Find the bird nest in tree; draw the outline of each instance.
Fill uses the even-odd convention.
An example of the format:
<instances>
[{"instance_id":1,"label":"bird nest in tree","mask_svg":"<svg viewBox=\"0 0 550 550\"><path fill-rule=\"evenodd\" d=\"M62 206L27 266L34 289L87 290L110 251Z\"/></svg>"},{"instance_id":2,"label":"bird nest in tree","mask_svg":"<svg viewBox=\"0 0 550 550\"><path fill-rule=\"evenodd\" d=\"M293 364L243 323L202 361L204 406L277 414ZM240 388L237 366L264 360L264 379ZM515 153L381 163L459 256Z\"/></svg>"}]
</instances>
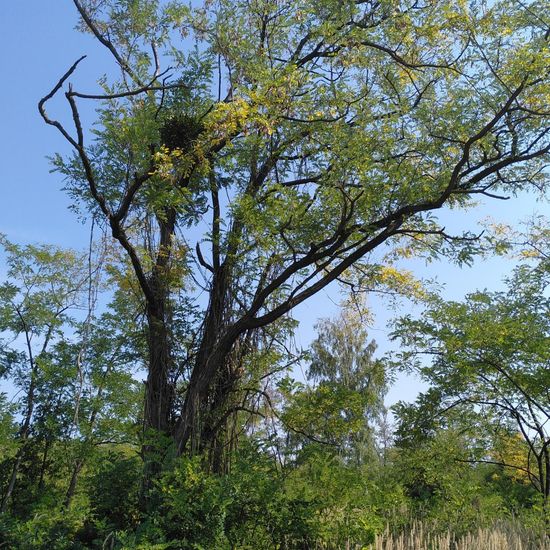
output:
<instances>
[{"instance_id":1,"label":"bird nest in tree","mask_svg":"<svg viewBox=\"0 0 550 550\"><path fill-rule=\"evenodd\" d=\"M191 115L177 115L166 119L160 129L160 133L161 143L170 150L180 149L183 150L188 150L196 140L202 131L204 127L201 121Z\"/></svg>"}]
</instances>

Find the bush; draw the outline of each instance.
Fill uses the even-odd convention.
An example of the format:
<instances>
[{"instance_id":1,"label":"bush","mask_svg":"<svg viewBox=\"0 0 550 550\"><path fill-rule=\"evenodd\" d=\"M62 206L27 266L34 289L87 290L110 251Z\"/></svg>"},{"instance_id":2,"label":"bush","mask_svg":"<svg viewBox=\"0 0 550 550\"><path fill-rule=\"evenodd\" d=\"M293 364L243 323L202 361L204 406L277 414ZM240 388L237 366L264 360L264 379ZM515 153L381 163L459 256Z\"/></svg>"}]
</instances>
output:
<instances>
[{"instance_id":1,"label":"bush","mask_svg":"<svg viewBox=\"0 0 550 550\"><path fill-rule=\"evenodd\" d=\"M77 534L82 528L89 511L85 506L75 505L70 509L45 507L36 509L32 517L26 521L17 521L5 515L0 517L0 536L0 541L7 550L33 550L38 549L59 550L77 550L87 548L77 541Z\"/></svg>"}]
</instances>

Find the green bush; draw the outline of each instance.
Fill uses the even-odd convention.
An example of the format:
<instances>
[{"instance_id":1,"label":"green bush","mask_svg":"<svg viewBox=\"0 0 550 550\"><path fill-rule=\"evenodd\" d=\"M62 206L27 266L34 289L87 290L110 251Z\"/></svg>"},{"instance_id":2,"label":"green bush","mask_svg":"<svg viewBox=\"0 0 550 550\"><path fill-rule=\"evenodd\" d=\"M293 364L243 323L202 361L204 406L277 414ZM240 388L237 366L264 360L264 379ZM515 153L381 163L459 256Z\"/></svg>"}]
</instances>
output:
<instances>
[{"instance_id":1,"label":"green bush","mask_svg":"<svg viewBox=\"0 0 550 550\"><path fill-rule=\"evenodd\" d=\"M5 515L0 517L0 541L7 550L34 550L38 549L59 550L77 550L87 548L78 541L78 533L82 528L89 513L89 509L85 506L75 505L70 509L45 507L36 509L32 517L25 521L17 521Z\"/></svg>"}]
</instances>

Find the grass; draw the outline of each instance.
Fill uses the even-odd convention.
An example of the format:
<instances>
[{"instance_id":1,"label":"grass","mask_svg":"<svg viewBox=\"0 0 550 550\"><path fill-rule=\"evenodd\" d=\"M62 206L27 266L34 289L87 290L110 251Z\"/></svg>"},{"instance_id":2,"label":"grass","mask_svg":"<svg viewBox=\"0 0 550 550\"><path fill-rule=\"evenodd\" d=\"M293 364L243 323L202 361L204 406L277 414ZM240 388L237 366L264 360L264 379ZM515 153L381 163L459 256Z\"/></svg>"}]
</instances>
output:
<instances>
[{"instance_id":1,"label":"grass","mask_svg":"<svg viewBox=\"0 0 550 550\"><path fill-rule=\"evenodd\" d=\"M550 537L511 523L499 523L490 528L480 528L476 531L462 536L455 536L451 531L439 532L424 523L418 522L413 524L409 530L397 534L386 531L382 534L377 536L374 544L367 548L371 550L550 550Z\"/></svg>"}]
</instances>

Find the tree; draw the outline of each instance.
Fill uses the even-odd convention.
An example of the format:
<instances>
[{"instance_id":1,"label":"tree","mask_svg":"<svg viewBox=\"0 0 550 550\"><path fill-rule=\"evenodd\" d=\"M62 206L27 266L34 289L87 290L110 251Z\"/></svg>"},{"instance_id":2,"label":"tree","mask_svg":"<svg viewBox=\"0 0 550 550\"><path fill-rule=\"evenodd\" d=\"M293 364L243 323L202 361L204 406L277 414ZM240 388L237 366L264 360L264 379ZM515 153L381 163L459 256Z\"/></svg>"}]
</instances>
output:
<instances>
[{"instance_id":1,"label":"tree","mask_svg":"<svg viewBox=\"0 0 550 550\"><path fill-rule=\"evenodd\" d=\"M0 342L0 375L17 389L12 406L2 406L0 421L5 472L1 511L5 512L11 499L14 503L11 509L20 512L25 501L37 504L48 485L64 484L55 471L67 466L70 472L65 492L64 507L68 507L75 493L78 477L86 462L90 462L101 446L135 442L135 426L141 413L136 410L141 395L140 386L133 376L140 362L140 358L116 295L112 305L113 310L96 318L95 304L103 276L92 249L87 255L46 245L15 245L2 236L0 242L6 253L7 281L0 284L0 330L5 339ZM9 434L14 428L14 411L20 420L17 432L8 445L4 441L4 433ZM13 495L19 483L23 498Z\"/></svg>"},{"instance_id":2,"label":"tree","mask_svg":"<svg viewBox=\"0 0 550 550\"><path fill-rule=\"evenodd\" d=\"M85 328L86 332L86 352L82 354L82 337L71 343L64 343L61 360L58 364L74 366L78 364L78 373L63 382L68 395L70 417L69 428L66 438L69 443L67 453L72 459L70 478L65 495L64 506L68 508L75 493L79 476L84 466L92 460L101 446L114 449L117 444L135 445L137 438L137 426L141 413L139 401L142 395L140 384L133 376L141 364L140 358L133 346L126 327L120 327L125 318L114 308L114 312L106 312Z\"/></svg>"},{"instance_id":3,"label":"tree","mask_svg":"<svg viewBox=\"0 0 550 550\"><path fill-rule=\"evenodd\" d=\"M383 410L383 399L386 388L387 378L382 362L373 358L376 345L374 341L369 342L363 319L347 305L336 319L323 319L316 326L318 335L311 345L309 368L306 373L307 378L315 383L312 387L306 385L289 395L282 420L295 432L290 434L299 442L321 441L332 446L347 461L361 465L371 458L375 447L375 425Z\"/></svg>"},{"instance_id":4,"label":"tree","mask_svg":"<svg viewBox=\"0 0 550 550\"><path fill-rule=\"evenodd\" d=\"M520 265L508 280L508 290L500 292L478 292L468 295L464 302L445 302L438 298L434 299L420 321L408 317L401 320L395 333L413 351L405 355L405 361L411 361L416 354L427 354L434 359L428 364L418 363L419 372L432 386L428 393L420 397L414 410L402 409L402 418L408 421L401 432L409 437L415 433L429 434L433 429L429 424L438 424L451 414L460 416L462 425L476 430L478 439L485 439L485 445L471 453L470 461L497 465L515 473L516 478L528 480L540 495L547 527L550 490L550 435L548 428L550 417L549 397L550 379L550 303L548 292L550 271L547 249L537 246L539 260L535 266ZM530 241L544 246L544 239ZM423 427L417 422L423 419Z\"/></svg>"},{"instance_id":5,"label":"tree","mask_svg":"<svg viewBox=\"0 0 550 550\"><path fill-rule=\"evenodd\" d=\"M77 307L82 306L88 275L84 259L76 253L46 246L19 246L8 241L5 237L1 235L0 244L5 250L8 269L7 274L8 280L0 285L0 332L11 338L9 342L0 341L0 374L13 380L20 393L17 405L21 419L18 432L18 448L2 496L0 512L5 512L15 487L19 471L33 427L37 407L43 395L49 393L48 366L51 360L51 348L66 338L65 331L69 331L75 320L72 315Z\"/></svg>"},{"instance_id":6,"label":"tree","mask_svg":"<svg viewBox=\"0 0 550 550\"><path fill-rule=\"evenodd\" d=\"M293 308L335 281L345 279L361 260L366 287L377 283L379 271L367 255L386 245L395 250L424 251L467 259L475 244L470 238L445 234L434 213L444 207L468 207L473 197L492 197L544 184L543 164L549 153L547 118L547 64L549 29L539 16L543 5L499 1L488 5L442 0L432 2L304 1L207 2L193 9L176 2L164 4L151 0L73 0L81 18L81 26L110 51L122 77L116 81L101 80L101 93L81 93L70 84L65 94L72 118L72 129L47 114L46 105L74 75L81 57L38 104L45 122L57 128L74 149L74 157L56 159L56 166L67 178L67 187L83 207L105 223L125 253L143 297L148 329L148 375L146 387L145 426L171 436L179 453L207 448L230 393L236 391L242 374L232 356L254 334L289 314ZM208 297L196 330L194 354L185 369L174 360L173 315L177 291L187 284L190 276ZM98 116L90 141L78 110L82 102L97 101ZM176 395L183 379L184 395ZM170 69L160 68L169 58Z\"/></svg>"},{"instance_id":7,"label":"tree","mask_svg":"<svg viewBox=\"0 0 550 550\"><path fill-rule=\"evenodd\" d=\"M17 429L13 411L14 407L7 401L5 393L0 393L0 450L3 457L11 457L17 452L16 436Z\"/></svg>"}]
</instances>

